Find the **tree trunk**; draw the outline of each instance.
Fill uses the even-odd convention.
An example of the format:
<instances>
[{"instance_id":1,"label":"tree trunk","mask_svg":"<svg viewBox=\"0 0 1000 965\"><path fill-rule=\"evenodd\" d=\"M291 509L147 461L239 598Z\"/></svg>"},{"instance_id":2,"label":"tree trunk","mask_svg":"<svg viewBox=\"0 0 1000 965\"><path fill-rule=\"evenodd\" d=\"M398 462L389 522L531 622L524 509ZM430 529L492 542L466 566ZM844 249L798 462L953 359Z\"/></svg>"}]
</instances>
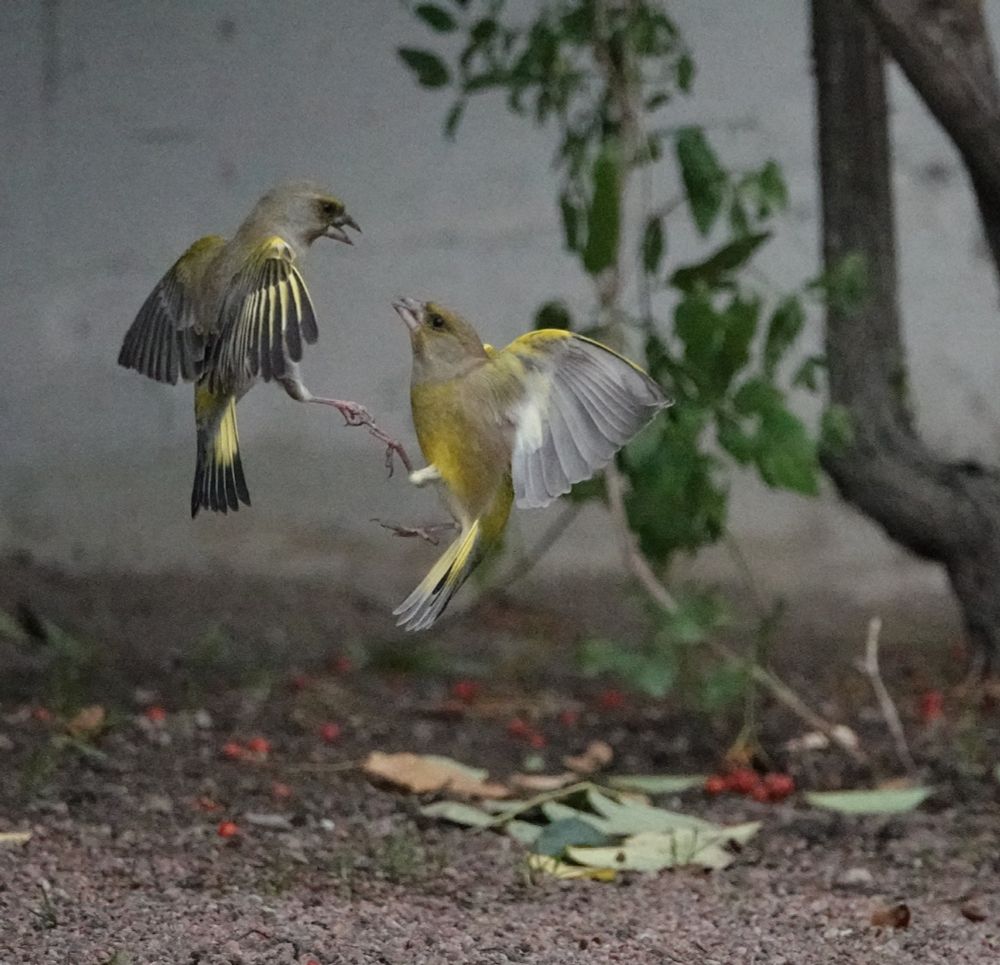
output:
<instances>
[{"instance_id":1,"label":"tree trunk","mask_svg":"<svg viewBox=\"0 0 1000 965\"><path fill-rule=\"evenodd\" d=\"M968 172L977 200L986 239L995 265L1000 274L1000 91L981 0L856 0L868 14L886 50L890 52L933 115L953 141Z\"/></svg>"},{"instance_id":2,"label":"tree trunk","mask_svg":"<svg viewBox=\"0 0 1000 965\"><path fill-rule=\"evenodd\" d=\"M823 463L844 498L882 526L891 537L919 555L944 564L959 601L977 662L986 670L1000 651L1000 473L971 463L949 463L931 453L916 434L909 410L897 288L890 146L884 67L878 33L853 0L813 0L812 6L823 224L823 255L827 268L835 266L848 254L861 253L867 268L868 296L860 310L848 311L833 303L828 306L826 332L830 401L849 410L856 431L852 443L842 450L824 452Z\"/></svg>"}]
</instances>

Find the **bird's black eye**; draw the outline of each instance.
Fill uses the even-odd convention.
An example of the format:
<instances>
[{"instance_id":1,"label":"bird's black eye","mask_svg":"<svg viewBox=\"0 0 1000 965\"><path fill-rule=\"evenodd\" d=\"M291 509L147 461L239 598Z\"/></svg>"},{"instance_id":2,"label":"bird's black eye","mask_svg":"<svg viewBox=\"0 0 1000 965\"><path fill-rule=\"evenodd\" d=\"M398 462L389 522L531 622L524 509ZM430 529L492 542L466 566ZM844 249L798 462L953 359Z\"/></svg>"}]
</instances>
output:
<instances>
[{"instance_id":1,"label":"bird's black eye","mask_svg":"<svg viewBox=\"0 0 1000 965\"><path fill-rule=\"evenodd\" d=\"M334 201L322 201L320 205L322 213L325 217L333 218L339 214L339 207Z\"/></svg>"},{"instance_id":2,"label":"bird's black eye","mask_svg":"<svg viewBox=\"0 0 1000 965\"><path fill-rule=\"evenodd\" d=\"M428 321L433 328L439 330L444 328L446 323L443 317L440 314L434 313L429 316Z\"/></svg>"}]
</instances>

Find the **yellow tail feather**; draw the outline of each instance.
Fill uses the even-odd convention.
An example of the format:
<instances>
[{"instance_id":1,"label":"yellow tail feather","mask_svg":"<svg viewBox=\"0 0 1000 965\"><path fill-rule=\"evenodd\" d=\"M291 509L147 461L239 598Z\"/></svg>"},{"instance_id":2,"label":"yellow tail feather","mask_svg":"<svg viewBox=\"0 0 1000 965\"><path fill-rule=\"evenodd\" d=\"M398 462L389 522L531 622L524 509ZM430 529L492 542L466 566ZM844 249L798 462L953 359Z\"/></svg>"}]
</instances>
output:
<instances>
[{"instance_id":1,"label":"yellow tail feather","mask_svg":"<svg viewBox=\"0 0 1000 965\"><path fill-rule=\"evenodd\" d=\"M241 462L236 417L236 401L232 396L222 399L211 399L207 389L199 387L196 396L196 415L198 419L197 460L191 500L192 518L203 508L226 513L229 509L238 510L240 501L249 506L250 500ZM214 402L215 412L211 411Z\"/></svg>"},{"instance_id":2,"label":"yellow tail feather","mask_svg":"<svg viewBox=\"0 0 1000 965\"><path fill-rule=\"evenodd\" d=\"M399 617L397 625L411 631L428 629L444 611L450 600L464 582L480 559L481 525L478 519L451 544L412 593L392 612Z\"/></svg>"}]
</instances>

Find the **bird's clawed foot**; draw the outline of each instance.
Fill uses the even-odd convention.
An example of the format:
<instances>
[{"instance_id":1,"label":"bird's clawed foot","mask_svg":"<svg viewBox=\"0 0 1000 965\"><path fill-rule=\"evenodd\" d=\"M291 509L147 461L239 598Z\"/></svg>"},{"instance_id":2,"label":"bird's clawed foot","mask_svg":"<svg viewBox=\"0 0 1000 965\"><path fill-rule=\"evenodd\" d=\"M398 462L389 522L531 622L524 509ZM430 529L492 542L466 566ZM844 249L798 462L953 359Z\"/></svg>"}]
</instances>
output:
<instances>
[{"instance_id":1,"label":"bird's clawed foot","mask_svg":"<svg viewBox=\"0 0 1000 965\"><path fill-rule=\"evenodd\" d=\"M391 531L394 535L404 538L411 538L416 537L426 541L436 546L440 541L440 534L452 531L458 528L454 522L449 522L430 524L423 526L410 526L398 524L387 523L375 518L370 521L378 523L381 527Z\"/></svg>"},{"instance_id":2,"label":"bird's clawed foot","mask_svg":"<svg viewBox=\"0 0 1000 965\"><path fill-rule=\"evenodd\" d=\"M386 446L385 459L386 469L391 477L394 469L394 457L398 456L407 472L412 472L413 468L412 463L403 445L383 431L377 424L367 409L359 403L341 400L313 398L309 400L335 407L343 416L346 426L362 426L367 428L370 434Z\"/></svg>"}]
</instances>

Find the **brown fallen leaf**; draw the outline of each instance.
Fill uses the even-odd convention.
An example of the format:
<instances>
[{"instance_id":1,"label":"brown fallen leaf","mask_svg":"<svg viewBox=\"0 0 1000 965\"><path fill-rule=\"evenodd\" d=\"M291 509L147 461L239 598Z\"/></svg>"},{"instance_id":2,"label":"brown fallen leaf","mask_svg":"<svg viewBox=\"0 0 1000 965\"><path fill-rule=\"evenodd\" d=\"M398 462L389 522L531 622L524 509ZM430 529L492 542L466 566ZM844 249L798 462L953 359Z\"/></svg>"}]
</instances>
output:
<instances>
[{"instance_id":1,"label":"brown fallen leaf","mask_svg":"<svg viewBox=\"0 0 1000 965\"><path fill-rule=\"evenodd\" d=\"M591 774L609 765L613 759L614 753L610 745L602 740L592 740L582 754L566 756L562 759L564 765L571 770L581 775Z\"/></svg>"},{"instance_id":2,"label":"brown fallen leaf","mask_svg":"<svg viewBox=\"0 0 1000 965\"><path fill-rule=\"evenodd\" d=\"M510 797L510 790L502 784L486 780L485 773L445 758L405 752L389 754L373 750L361 764L362 771L370 777L387 782L415 794L434 793L447 793L462 797L500 799Z\"/></svg>"},{"instance_id":3,"label":"brown fallen leaf","mask_svg":"<svg viewBox=\"0 0 1000 965\"><path fill-rule=\"evenodd\" d=\"M875 927L889 927L899 929L907 928L911 920L910 910L904 902L891 906L884 906L876 909L871 916L871 925Z\"/></svg>"},{"instance_id":4,"label":"brown fallen leaf","mask_svg":"<svg viewBox=\"0 0 1000 965\"><path fill-rule=\"evenodd\" d=\"M959 910L963 917L972 922L981 922L987 919L988 916L982 908L975 903L967 901L961 905Z\"/></svg>"},{"instance_id":5,"label":"brown fallen leaf","mask_svg":"<svg viewBox=\"0 0 1000 965\"><path fill-rule=\"evenodd\" d=\"M67 732L72 736L78 738L93 735L102 729L106 720L106 712L103 706L94 704L83 708L74 715L66 725Z\"/></svg>"},{"instance_id":6,"label":"brown fallen leaf","mask_svg":"<svg viewBox=\"0 0 1000 965\"><path fill-rule=\"evenodd\" d=\"M578 781L578 775L570 771L559 774L530 774L516 773L509 778L508 784L516 790L525 791L532 793L544 793L565 787Z\"/></svg>"}]
</instances>

